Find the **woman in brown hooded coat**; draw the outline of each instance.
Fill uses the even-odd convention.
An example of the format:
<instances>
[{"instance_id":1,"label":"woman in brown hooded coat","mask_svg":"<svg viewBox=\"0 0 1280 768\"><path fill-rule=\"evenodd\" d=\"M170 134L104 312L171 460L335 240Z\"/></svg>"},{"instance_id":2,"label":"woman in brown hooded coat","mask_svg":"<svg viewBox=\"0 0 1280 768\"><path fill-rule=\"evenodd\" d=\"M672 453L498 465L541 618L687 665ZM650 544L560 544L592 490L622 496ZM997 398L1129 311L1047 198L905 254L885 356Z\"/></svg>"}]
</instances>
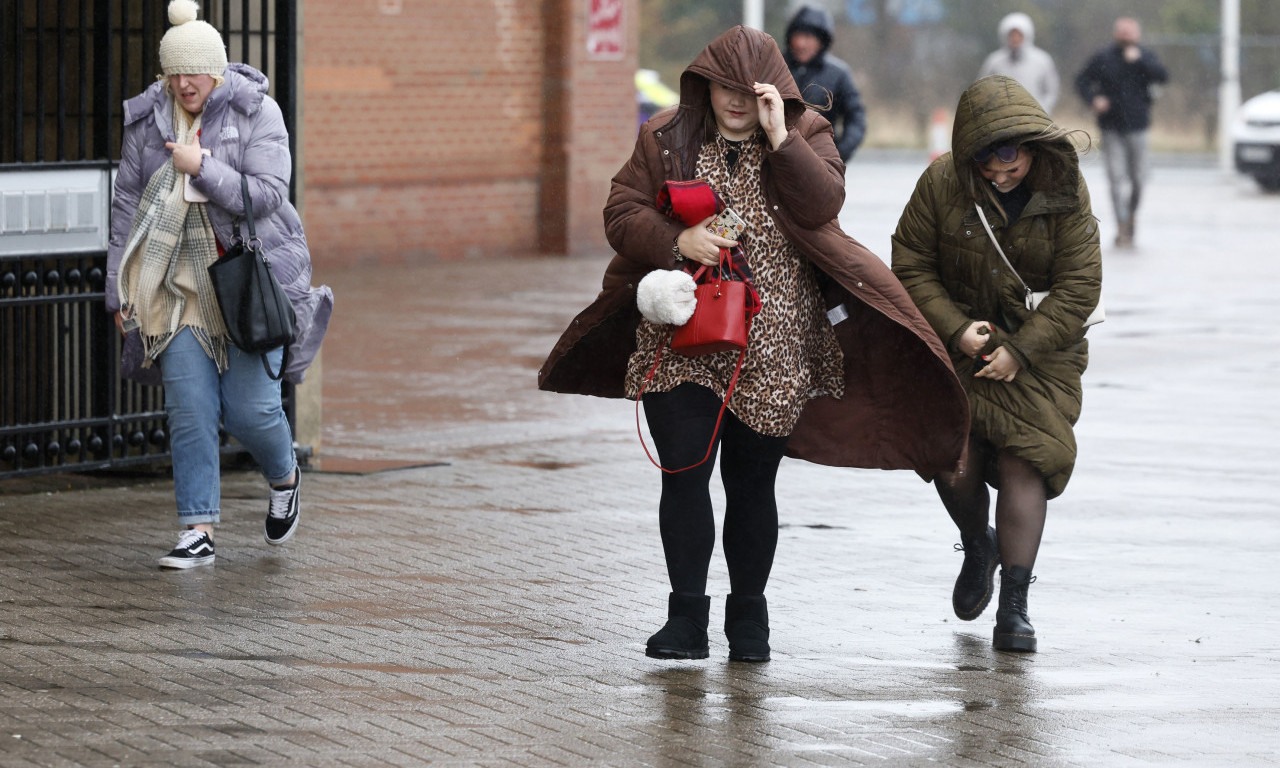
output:
<instances>
[{"instance_id":1,"label":"woman in brown hooded coat","mask_svg":"<svg viewBox=\"0 0 1280 768\"><path fill-rule=\"evenodd\" d=\"M643 395L647 421L664 467L693 465L718 440L726 500L724 542L731 592L726 602L725 627L731 660L766 661L770 654L765 589L777 541L776 472L783 453L823 464L887 469L910 468L929 476L956 465L968 430L967 404L943 346L882 260L840 231L835 220L844 202L844 171L829 123L804 104L773 38L741 25L725 32L696 57L681 78L681 104L654 117L642 127L632 156L615 177L605 211L606 236L616 250L596 301L572 321L539 373L544 390L611 397L635 397L660 348L663 362ZM748 224L739 239L764 306L753 325L741 375L718 433L715 422L737 355L730 352L685 359L669 350L666 328L640 318L635 287L646 274L692 263L715 264L721 247L735 244L697 225L688 227L659 211L654 200L667 181L703 178ZM706 658L709 598L704 592L716 532L708 489L713 461L683 472L664 474L659 520L672 589L667 624L647 642L646 654L661 658Z\"/></svg>"},{"instance_id":2,"label":"woman in brown hooded coat","mask_svg":"<svg viewBox=\"0 0 1280 768\"><path fill-rule=\"evenodd\" d=\"M938 158L921 177L893 238L893 269L948 348L969 394L973 431L961 468L938 476L935 487L960 532L965 559L953 591L953 610L962 620L976 620L991 600L995 567L1002 563L1000 599L993 641L998 650L1035 651L1037 638L1027 616L1027 593L1047 514L1047 501L1063 492L1077 457L1073 429L1081 408L1081 377L1089 357L1084 322L1100 301L1101 259L1098 230L1070 132L1053 124L1035 99L1015 79L992 75L970 86L958 101L951 152ZM1034 311L1025 307L1026 289L1050 292ZM986 484L998 489L994 529L988 525L990 499ZM991 238L997 238L1016 275L1004 263ZM974 204L980 204L993 232L990 237Z\"/></svg>"}]
</instances>

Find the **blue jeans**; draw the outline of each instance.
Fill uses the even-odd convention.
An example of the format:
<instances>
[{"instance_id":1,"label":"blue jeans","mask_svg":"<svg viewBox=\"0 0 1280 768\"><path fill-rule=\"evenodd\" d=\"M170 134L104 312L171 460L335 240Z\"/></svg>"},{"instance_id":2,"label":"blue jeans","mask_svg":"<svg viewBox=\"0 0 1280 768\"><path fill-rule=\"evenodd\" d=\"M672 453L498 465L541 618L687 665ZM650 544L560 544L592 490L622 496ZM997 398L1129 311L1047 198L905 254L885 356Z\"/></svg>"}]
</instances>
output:
<instances>
[{"instance_id":1,"label":"blue jeans","mask_svg":"<svg viewBox=\"0 0 1280 768\"><path fill-rule=\"evenodd\" d=\"M259 354L249 354L228 345L229 369L221 374L188 327L182 327L160 356L169 426L176 501L180 524L187 525L220 522L220 473L219 424L250 452L270 484L288 483L297 465L291 431L282 408L280 383L269 379ZM273 370L278 370L283 352L278 348L267 355Z\"/></svg>"}]
</instances>

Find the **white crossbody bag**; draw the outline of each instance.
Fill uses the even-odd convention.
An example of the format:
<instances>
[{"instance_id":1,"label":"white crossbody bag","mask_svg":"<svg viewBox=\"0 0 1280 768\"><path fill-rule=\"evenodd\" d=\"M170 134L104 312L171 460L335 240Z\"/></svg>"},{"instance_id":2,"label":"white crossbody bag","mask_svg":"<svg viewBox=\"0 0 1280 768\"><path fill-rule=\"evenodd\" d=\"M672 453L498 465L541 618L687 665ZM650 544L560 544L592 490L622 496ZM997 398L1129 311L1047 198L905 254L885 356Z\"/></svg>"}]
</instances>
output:
<instances>
[{"instance_id":1,"label":"white crossbody bag","mask_svg":"<svg viewBox=\"0 0 1280 768\"><path fill-rule=\"evenodd\" d=\"M975 202L975 208L983 226L1001 258L1014 276L1023 285L1025 306L1030 311L1034 311L1045 298L1049 296L1050 291L1032 291L1011 264L996 238L980 205ZM1101 296L1098 303L1089 316L1085 320L1083 324L1085 328L1101 322L1105 320L1105 310Z\"/></svg>"}]
</instances>

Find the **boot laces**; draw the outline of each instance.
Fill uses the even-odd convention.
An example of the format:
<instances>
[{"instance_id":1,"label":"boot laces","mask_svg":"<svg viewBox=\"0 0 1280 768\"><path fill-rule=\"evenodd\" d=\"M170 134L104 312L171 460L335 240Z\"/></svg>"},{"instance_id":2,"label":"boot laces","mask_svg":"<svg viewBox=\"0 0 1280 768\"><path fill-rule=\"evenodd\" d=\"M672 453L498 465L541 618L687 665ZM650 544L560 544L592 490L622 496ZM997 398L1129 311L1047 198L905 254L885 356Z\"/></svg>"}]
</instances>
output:
<instances>
[{"instance_id":1,"label":"boot laces","mask_svg":"<svg viewBox=\"0 0 1280 768\"><path fill-rule=\"evenodd\" d=\"M1026 619L1028 613L1027 598L1028 600L1027 587L1038 579L1033 574L1026 582L1017 584L1020 589L1011 589L1007 598L1009 608Z\"/></svg>"}]
</instances>

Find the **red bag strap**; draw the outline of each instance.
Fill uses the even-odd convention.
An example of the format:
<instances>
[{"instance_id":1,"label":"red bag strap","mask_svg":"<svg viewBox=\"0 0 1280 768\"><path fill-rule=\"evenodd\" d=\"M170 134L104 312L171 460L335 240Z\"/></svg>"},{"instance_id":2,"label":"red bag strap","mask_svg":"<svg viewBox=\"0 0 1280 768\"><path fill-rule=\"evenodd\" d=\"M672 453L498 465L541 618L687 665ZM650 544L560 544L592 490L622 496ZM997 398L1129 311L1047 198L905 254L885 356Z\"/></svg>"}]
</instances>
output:
<instances>
[{"instance_id":1,"label":"red bag strap","mask_svg":"<svg viewBox=\"0 0 1280 768\"><path fill-rule=\"evenodd\" d=\"M729 382L706 453L701 460L684 468L672 470L664 467L653 457L644 440L640 425L640 407L644 391L655 375L661 361L663 348L670 344L674 331L670 331L663 342L658 345L654 363L636 395L636 430L643 448L651 463L665 473L674 474L700 466L711 457L727 405L737 384L747 351L745 347L740 351L734 372ZM754 317L762 309L762 303L751 279L738 265L738 260L732 257L729 249L721 248L719 254L719 264L712 279L719 285L726 271L736 274L746 287L746 330L748 338ZM696 283L707 274L708 265L701 265L692 275Z\"/></svg>"},{"instance_id":2,"label":"red bag strap","mask_svg":"<svg viewBox=\"0 0 1280 768\"><path fill-rule=\"evenodd\" d=\"M737 383L746 353L746 347L740 351L735 369L727 388L707 450L703 458L694 464L678 469L668 469L655 460L647 447L640 426L640 408L643 392L654 376L661 360L663 347L670 343L671 334L668 334L667 341L659 345L654 364L651 368L636 397L636 423L637 433L646 455L652 463L664 473L674 474L698 467L703 464L711 457L727 405ZM747 326L749 335L752 316L748 316Z\"/></svg>"},{"instance_id":3,"label":"red bag strap","mask_svg":"<svg viewBox=\"0 0 1280 768\"><path fill-rule=\"evenodd\" d=\"M703 280L709 268L706 264L700 264L697 270L690 274L695 283L714 281L717 285L722 282L726 273L736 275L738 280L745 284L747 291L747 302L745 309L749 320L761 311L762 303L750 274L744 271L740 260L733 257L730 249L721 248L719 254L719 264L711 279ZM688 272L690 268L686 267L684 271Z\"/></svg>"}]
</instances>

